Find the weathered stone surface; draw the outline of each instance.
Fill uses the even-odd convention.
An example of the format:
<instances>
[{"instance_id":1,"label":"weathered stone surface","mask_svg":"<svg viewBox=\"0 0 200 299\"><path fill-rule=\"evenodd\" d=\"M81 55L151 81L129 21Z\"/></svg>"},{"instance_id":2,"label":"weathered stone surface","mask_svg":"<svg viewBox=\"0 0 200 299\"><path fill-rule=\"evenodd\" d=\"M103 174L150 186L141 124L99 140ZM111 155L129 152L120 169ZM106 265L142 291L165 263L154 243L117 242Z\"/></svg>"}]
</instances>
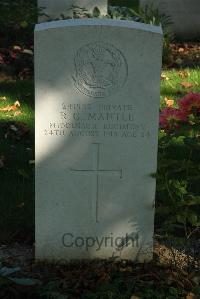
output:
<instances>
[{"instance_id":1,"label":"weathered stone surface","mask_svg":"<svg viewBox=\"0 0 200 299\"><path fill-rule=\"evenodd\" d=\"M171 18L172 25L171 26L177 37L186 40L191 40L200 37L200 1L198 0L144 0L140 0L141 5L153 3L155 7L159 8L160 12L164 13Z\"/></svg>"},{"instance_id":2,"label":"weathered stone surface","mask_svg":"<svg viewBox=\"0 0 200 299\"><path fill-rule=\"evenodd\" d=\"M159 102L162 33L160 28L135 22L85 19L53 22L36 25L35 36L36 132L36 257L40 259L108 258L115 257L141 260L150 260L152 256L154 212L155 179L150 175L156 172L157 154Z\"/></svg>"}]
</instances>

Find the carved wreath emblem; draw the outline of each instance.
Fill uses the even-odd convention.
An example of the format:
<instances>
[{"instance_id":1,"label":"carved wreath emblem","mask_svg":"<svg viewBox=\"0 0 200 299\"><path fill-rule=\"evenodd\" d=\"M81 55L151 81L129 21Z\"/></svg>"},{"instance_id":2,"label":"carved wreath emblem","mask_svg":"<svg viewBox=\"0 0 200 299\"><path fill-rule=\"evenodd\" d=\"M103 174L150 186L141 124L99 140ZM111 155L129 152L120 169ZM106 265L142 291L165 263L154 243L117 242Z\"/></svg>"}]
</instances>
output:
<instances>
[{"instance_id":1,"label":"carved wreath emblem","mask_svg":"<svg viewBox=\"0 0 200 299\"><path fill-rule=\"evenodd\" d=\"M114 46L107 43L99 42L88 44L80 48L77 52L75 56L75 68L76 72L75 79L75 85L78 90L84 94L90 97L98 98L102 98L110 95L115 92L124 85L127 78L128 70L127 64L125 58L121 52L116 48Z\"/></svg>"}]
</instances>

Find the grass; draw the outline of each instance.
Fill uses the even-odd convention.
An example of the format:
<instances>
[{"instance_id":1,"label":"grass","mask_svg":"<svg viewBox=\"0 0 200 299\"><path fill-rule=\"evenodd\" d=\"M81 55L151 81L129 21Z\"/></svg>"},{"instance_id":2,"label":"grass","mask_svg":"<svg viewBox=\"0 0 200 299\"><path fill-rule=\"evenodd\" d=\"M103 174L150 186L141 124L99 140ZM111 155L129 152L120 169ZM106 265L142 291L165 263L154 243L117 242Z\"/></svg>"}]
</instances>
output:
<instances>
[{"instance_id":1,"label":"grass","mask_svg":"<svg viewBox=\"0 0 200 299\"><path fill-rule=\"evenodd\" d=\"M6 97L6 101L0 99L0 108L9 105L13 105L17 99L21 104L20 109L22 113L15 117L15 111L7 112L0 112L0 165L2 160L1 156L5 156L4 168L0 168L0 209L1 213L0 222L0 242L7 242L26 237L31 233L31 237L30 241L33 241L34 221L34 164L30 164L29 161L34 159L34 87L32 81L18 81L20 82L0 83L0 97ZM189 281L184 271L185 279L182 272L171 272L164 267L162 268L156 264L148 265L141 267L134 265L124 264L117 266L113 262L111 270L104 263L101 270L99 264L90 269L84 266L84 270L78 267L74 269L74 273L70 267L64 273L61 267L62 274L53 268L53 273L42 265L38 264L39 278L45 274L50 273L50 276L45 278L46 285L38 289L18 288L12 285L5 290L6 294L16 289L16 293L25 294L26 290L29 292L29 298L48 298L57 296L62 297L61 293L65 292L69 298L71 294L78 298L99 299L130 299L134 293L136 298L141 298L145 299L156 298L160 299L169 298L186 298L186 294L192 291L197 296L192 298L197 298L200 294L200 289L194 289L185 283ZM161 85L161 107L165 107L165 97L176 100L190 91L196 92L200 92L200 69L184 69L181 74L178 70L163 71ZM179 84L183 82L187 82L193 84L188 89ZM23 129L28 127L28 131Z\"/></svg>"},{"instance_id":2,"label":"grass","mask_svg":"<svg viewBox=\"0 0 200 299\"><path fill-rule=\"evenodd\" d=\"M8 120L16 121L20 122L18 121L24 122L29 126L30 130L34 131L34 89L33 82L31 81L18 81L14 82L6 82L0 83L0 97L6 97L6 101L0 100L0 107L1 107L14 104L14 102L18 100L22 106L22 114L17 116L18 117L13 117L13 113L9 113L1 112L0 110L0 121L10 121Z\"/></svg>"},{"instance_id":3,"label":"grass","mask_svg":"<svg viewBox=\"0 0 200 299\"><path fill-rule=\"evenodd\" d=\"M0 102L0 107L4 107L8 105L13 105L17 99L21 105L20 110L22 114L14 116L15 111L7 112L0 112L0 156L5 166L0 169L0 209L1 213L0 222L0 228L1 232L0 239L7 240L11 239L15 236L21 234L22 231L33 231L34 225L34 166L28 162L34 159L34 112L33 105L34 101L33 86L33 82L26 82L21 81L17 82L0 83L0 97L6 97L6 101L2 100Z\"/></svg>"},{"instance_id":4,"label":"grass","mask_svg":"<svg viewBox=\"0 0 200 299\"><path fill-rule=\"evenodd\" d=\"M24 231L33 231L34 227L34 165L29 163L30 160L34 160L34 87L32 81L17 81L19 82L0 83L0 97L7 97L6 101L0 100L0 107L4 107L8 105L13 105L17 99L21 105L20 109L22 114L15 116L13 111L9 112L0 112L0 155L5 157L4 167L0 169L0 209L1 213L0 222L0 228L1 232L0 239L7 239L13 236L13 233ZM200 68L195 69L173 70L163 71L161 83L161 107L165 106L165 97L176 100L185 94L191 91L196 92L200 92ZM189 82L193 86L187 89L179 84L183 82ZM24 128L24 124L28 127L28 131L23 134ZM11 126L17 129L17 132L12 130ZM7 133L12 134L5 138Z\"/></svg>"},{"instance_id":5,"label":"grass","mask_svg":"<svg viewBox=\"0 0 200 299\"><path fill-rule=\"evenodd\" d=\"M162 75L161 86L161 107L165 107L165 97L172 99L176 102L177 100L178 99L182 97L187 93L191 92L195 92L200 93L200 68L195 68L197 69L191 69L173 70L163 71ZM184 84L189 82L192 86L187 88L181 85L182 83Z\"/></svg>"}]
</instances>

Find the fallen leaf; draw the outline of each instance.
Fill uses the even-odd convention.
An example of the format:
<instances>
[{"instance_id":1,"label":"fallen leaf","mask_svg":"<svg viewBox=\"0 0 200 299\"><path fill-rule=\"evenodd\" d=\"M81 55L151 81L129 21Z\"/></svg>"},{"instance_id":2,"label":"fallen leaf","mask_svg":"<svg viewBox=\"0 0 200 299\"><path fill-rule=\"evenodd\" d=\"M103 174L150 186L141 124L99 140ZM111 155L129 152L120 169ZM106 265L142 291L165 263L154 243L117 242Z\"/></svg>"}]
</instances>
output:
<instances>
[{"instance_id":1,"label":"fallen leaf","mask_svg":"<svg viewBox=\"0 0 200 299\"><path fill-rule=\"evenodd\" d=\"M178 50L178 52L184 52L184 48L180 47Z\"/></svg>"},{"instance_id":2,"label":"fallen leaf","mask_svg":"<svg viewBox=\"0 0 200 299\"><path fill-rule=\"evenodd\" d=\"M20 106L20 102L18 100L13 104L15 105L9 105L5 107L1 108L0 107L0 111L8 112L17 110Z\"/></svg>"},{"instance_id":3,"label":"fallen leaf","mask_svg":"<svg viewBox=\"0 0 200 299\"><path fill-rule=\"evenodd\" d=\"M13 48L13 50L17 50L20 51L22 48L19 46L18 45L14 45Z\"/></svg>"},{"instance_id":4,"label":"fallen leaf","mask_svg":"<svg viewBox=\"0 0 200 299\"><path fill-rule=\"evenodd\" d=\"M167 107L172 107L174 104L174 100L170 98L165 97L164 99Z\"/></svg>"},{"instance_id":5,"label":"fallen leaf","mask_svg":"<svg viewBox=\"0 0 200 299\"><path fill-rule=\"evenodd\" d=\"M11 111L17 110L17 107L14 105L8 105L8 106L1 108L0 107L0 111L10 112Z\"/></svg>"},{"instance_id":6,"label":"fallen leaf","mask_svg":"<svg viewBox=\"0 0 200 299\"><path fill-rule=\"evenodd\" d=\"M190 88L194 86L192 83L188 82L181 82L180 85L185 88Z\"/></svg>"},{"instance_id":7,"label":"fallen leaf","mask_svg":"<svg viewBox=\"0 0 200 299\"><path fill-rule=\"evenodd\" d=\"M22 112L20 111L16 111L14 114L14 116L18 116L22 114Z\"/></svg>"},{"instance_id":8,"label":"fallen leaf","mask_svg":"<svg viewBox=\"0 0 200 299\"><path fill-rule=\"evenodd\" d=\"M190 76L190 72L188 71L179 71L178 74L181 78L186 78Z\"/></svg>"},{"instance_id":9,"label":"fallen leaf","mask_svg":"<svg viewBox=\"0 0 200 299\"><path fill-rule=\"evenodd\" d=\"M4 96L2 97L0 97L0 101L6 101L8 99Z\"/></svg>"},{"instance_id":10,"label":"fallen leaf","mask_svg":"<svg viewBox=\"0 0 200 299\"><path fill-rule=\"evenodd\" d=\"M13 104L17 107L20 107L21 106L19 101L18 100Z\"/></svg>"},{"instance_id":11,"label":"fallen leaf","mask_svg":"<svg viewBox=\"0 0 200 299\"><path fill-rule=\"evenodd\" d=\"M166 75L163 73L161 75L161 79L164 80L168 81L169 80L171 79Z\"/></svg>"}]
</instances>

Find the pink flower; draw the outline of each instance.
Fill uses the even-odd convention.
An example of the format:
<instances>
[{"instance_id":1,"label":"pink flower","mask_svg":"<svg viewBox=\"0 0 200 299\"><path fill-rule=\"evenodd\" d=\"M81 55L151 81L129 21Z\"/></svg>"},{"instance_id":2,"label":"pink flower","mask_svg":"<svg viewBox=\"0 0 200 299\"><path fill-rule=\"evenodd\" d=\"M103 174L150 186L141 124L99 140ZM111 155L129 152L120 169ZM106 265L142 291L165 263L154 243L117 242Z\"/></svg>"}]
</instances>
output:
<instances>
[{"instance_id":1,"label":"pink flower","mask_svg":"<svg viewBox=\"0 0 200 299\"><path fill-rule=\"evenodd\" d=\"M187 115L192 114L200 114L200 93L192 93L192 92L188 94L183 98L178 101L179 108L187 113Z\"/></svg>"},{"instance_id":2,"label":"pink flower","mask_svg":"<svg viewBox=\"0 0 200 299\"><path fill-rule=\"evenodd\" d=\"M160 114L160 124L162 128L168 130L179 127L180 123L184 123L187 122L188 118L187 117L187 113L184 113L186 112L179 109L168 107L162 110Z\"/></svg>"}]
</instances>

